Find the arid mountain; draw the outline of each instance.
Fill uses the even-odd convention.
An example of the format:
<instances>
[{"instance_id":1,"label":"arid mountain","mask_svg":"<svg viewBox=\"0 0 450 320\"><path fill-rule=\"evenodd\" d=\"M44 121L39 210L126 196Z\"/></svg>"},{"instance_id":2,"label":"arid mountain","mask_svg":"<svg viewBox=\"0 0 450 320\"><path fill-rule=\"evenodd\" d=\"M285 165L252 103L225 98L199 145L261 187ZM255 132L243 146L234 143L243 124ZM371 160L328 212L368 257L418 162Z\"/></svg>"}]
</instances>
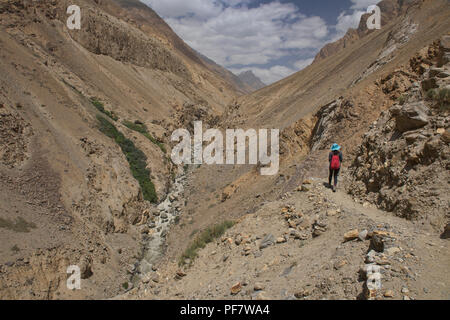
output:
<instances>
[{"instance_id":1,"label":"arid mountain","mask_svg":"<svg viewBox=\"0 0 450 320\"><path fill-rule=\"evenodd\" d=\"M243 82L249 86L254 90L252 91L256 91L266 86L266 84L264 84L250 69L249 71L243 72L240 74L238 76L242 82Z\"/></svg>"},{"instance_id":2,"label":"arid mountain","mask_svg":"<svg viewBox=\"0 0 450 320\"><path fill-rule=\"evenodd\" d=\"M0 128L1 135L0 215L0 297L5 298L32 298L83 297L98 298L111 297L123 291L135 264L140 261L149 233L142 229L143 221L148 218L151 203L165 198L177 172L169 158L170 152L169 137L174 128L184 127L188 116L215 119L238 94L232 83L210 68L152 11L137 1L124 2L83 0L77 2L81 9L81 30L67 30L66 21L69 16L66 11L72 1L51 1L1 0L0 5ZM66 270L70 264L80 264L85 281L82 296L65 288Z\"/></svg>"},{"instance_id":3,"label":"arid mountain","mask_svg":"<svg viewBox=\"0 0 450 320\"><path fill-rule=\"evenodd\" d=\"M250 93L249 89L244 86L231 72L216 63L205 56L197 52L185 44L183 40L176 35L170 27L150 8L138 0L113 0L112 2L117 4L125 10L118 12L115 9L109 8L115 14L117 14L126 21L152 36L163 40L165 44L171 47L175 50L185 59L187 63L196 65L202 69L206 68L216 77L210 79L216 87L220 87L225 86L240 94ZM108 4L107 0L104 4Z\"/></svg>"}]
</instances>

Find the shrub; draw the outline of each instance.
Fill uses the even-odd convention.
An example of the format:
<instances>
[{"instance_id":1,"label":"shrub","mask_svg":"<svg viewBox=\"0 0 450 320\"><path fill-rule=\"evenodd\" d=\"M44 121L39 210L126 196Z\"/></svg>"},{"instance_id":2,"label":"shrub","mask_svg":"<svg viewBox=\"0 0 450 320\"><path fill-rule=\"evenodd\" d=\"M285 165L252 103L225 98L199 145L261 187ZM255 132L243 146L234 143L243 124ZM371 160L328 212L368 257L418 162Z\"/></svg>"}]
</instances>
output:
<instances>
[{"instance_id":1,"label":"shrub","mask_svg":"<svg viewBox=\"0 0 450 320\"><path fill-rule=\"evenodd\" d=\"M199 249L203 249L209 243L220 237L224 234L226 230L234 226L235 222L231 221L226 221L222 223L211 227L210 227L202 232L185 251L181 257L179 263L181 265L185 265L188 258L192 261L197 257L198 253L197 253Z\"/></svg>"},{"instance_id":2,"label":"shrub","mask_svg":"<svg viewBox=\"0 0 450 320\"><path fill-rule=\"evenodd\" d=\"M139 124L133 123L127 120L126 120L122 122L125 126L132 130L140 133L146 137L149 140L156 145L161 149L163 153L167 153L167 151L163 143L154 138L148 131L147 127L143 124Z\"/></svg>"},{"instance_id":3,"label":"shrub","mask_svg":"<svg viewBox=\"0 0 450 320\"><path fill-rule=\"evenodd\" d=\"M112 111L108 111L104 108L104 104L97 99L99 98L92 97L90 100L91 102L97 110L104 114L113 120L116 121L119 119L117 115Z\"/></svg>"},{"instance_id":4,"label":"shrub","mask_svg":"<svg viewBox=\"0 0 450 320\"><path fill-rule=\"evenodd\" d=\"M144 199L157 204L158 199L154 185L150 178L150 173L147 168L147 157L141 150L136 147L132 141L128 139L120 132L117 129L114 125L105 118L101 116L97 116L100 125L99 130L114 140L121 148L130 166L131 171L134 177L139 183L143 193Z\"/></svg>"}]
</instances>

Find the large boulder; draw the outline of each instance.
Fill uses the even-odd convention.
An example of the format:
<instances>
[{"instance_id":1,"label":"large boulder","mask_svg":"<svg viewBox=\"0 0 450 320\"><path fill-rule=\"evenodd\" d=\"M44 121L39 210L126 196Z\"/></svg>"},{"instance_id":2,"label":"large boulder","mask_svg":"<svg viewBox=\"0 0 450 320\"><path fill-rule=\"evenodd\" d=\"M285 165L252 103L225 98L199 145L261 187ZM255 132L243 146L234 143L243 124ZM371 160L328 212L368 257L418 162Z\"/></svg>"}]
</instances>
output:
<instances>
[{"instance_id":1,"label":"large boulder","mask_svg":"<svg viewBox=\"0 0 450 320\"><path fill-rule=\"evenodd\" d=\"M407 104L402 107L398 106L394 107L391 112L396 119L396 129L402 133L409 131L418 129L423 127L428 124L429 120L428 116L429 112L428 107L421 101Z\"/></svg>"}]
</instances>

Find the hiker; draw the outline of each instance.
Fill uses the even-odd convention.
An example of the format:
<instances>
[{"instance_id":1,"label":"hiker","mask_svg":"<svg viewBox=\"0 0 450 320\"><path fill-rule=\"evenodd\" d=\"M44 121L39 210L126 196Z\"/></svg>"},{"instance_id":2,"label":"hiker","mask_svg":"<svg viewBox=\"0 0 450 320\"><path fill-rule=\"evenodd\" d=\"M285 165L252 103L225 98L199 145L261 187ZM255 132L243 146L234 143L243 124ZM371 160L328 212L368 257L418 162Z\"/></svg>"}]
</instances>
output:
<instances>
[{"instance_id":1,"label":"hiker","mask_svg":"<svg viewBox=\"0 0 450 320\"><path fill-rule=\"evenodd\" d=\"M341 150L340 152L341 148L338 144L334 143L329 154L329 161L330 165L329 170L329 185L332 189L334 193L336 190L338 182L338 178L341 167L341 164L343 160L343 156ZM334 175L334 186L332 185L332 181Z\"/></svg>"}]
</instances>

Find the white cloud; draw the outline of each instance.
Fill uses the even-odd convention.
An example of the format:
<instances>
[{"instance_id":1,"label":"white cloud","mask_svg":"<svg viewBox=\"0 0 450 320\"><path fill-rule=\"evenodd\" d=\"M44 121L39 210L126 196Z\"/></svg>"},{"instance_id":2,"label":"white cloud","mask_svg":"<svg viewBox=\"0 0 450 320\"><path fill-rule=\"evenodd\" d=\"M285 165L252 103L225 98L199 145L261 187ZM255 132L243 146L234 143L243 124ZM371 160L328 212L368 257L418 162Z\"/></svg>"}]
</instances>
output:
<instances>
[{"instance_id":1,"label":"white cloud","mask_svg":"<svg viewBox=\"0 0 450 320\"><path fill-rule=\"evenodd\" d=\"M361 9L365 10L370 6L378 4L381 0L351 0L351 1L353 4L351 8L351 9L356 10L361 10Z\"/></svg>"},{"instance_id":2,"label":"white cloud","mask_svg":"<svg viewBox=\"0 0 450 320\"><path fill-rule=\"evenodd\" d=\"M349 14L346 14L346 12L342 12L338 17L336 26L335 26L337 33L334 38L337 40L337 39L341 37L347 32L349 28L356 28L358 27L361 20L362 15L366 13L366 11L365 11L356 10Z\"/></svg>"},{"instance_id":3,"label":"white cloud","mask_svg":"<svg viewBox=\"0 0 450 320\"><path fill-rule=\"evenodd\" d=\"M163 16L168 24L193 48L227 68L231 68L242 65L256 67L251 69L267 83L272 83L295 71L284 66L278 65L277 61L292 55L292 51L303 49L318 49L324 45L329 32L326 22L322 18L315 16L309 17L301 13L296 5L289 3L281 3L277 1L261 5L255 8L250 8L246 5L252 0L224 0L220 1L202 0L141 0L149 5L158 13Z\"/></svg>"},{"instance_id":4,"label":"white cloud","mask_svg":"<svg viewBox=\"0 0 450 320\"><path fill-rule=\"evenodd\" d=\"M299 70L301 70L305 68L311 64L314 60L314 58L312 58L308 59L299 60L293 64Z\"/></svg>"}]
</instances>

